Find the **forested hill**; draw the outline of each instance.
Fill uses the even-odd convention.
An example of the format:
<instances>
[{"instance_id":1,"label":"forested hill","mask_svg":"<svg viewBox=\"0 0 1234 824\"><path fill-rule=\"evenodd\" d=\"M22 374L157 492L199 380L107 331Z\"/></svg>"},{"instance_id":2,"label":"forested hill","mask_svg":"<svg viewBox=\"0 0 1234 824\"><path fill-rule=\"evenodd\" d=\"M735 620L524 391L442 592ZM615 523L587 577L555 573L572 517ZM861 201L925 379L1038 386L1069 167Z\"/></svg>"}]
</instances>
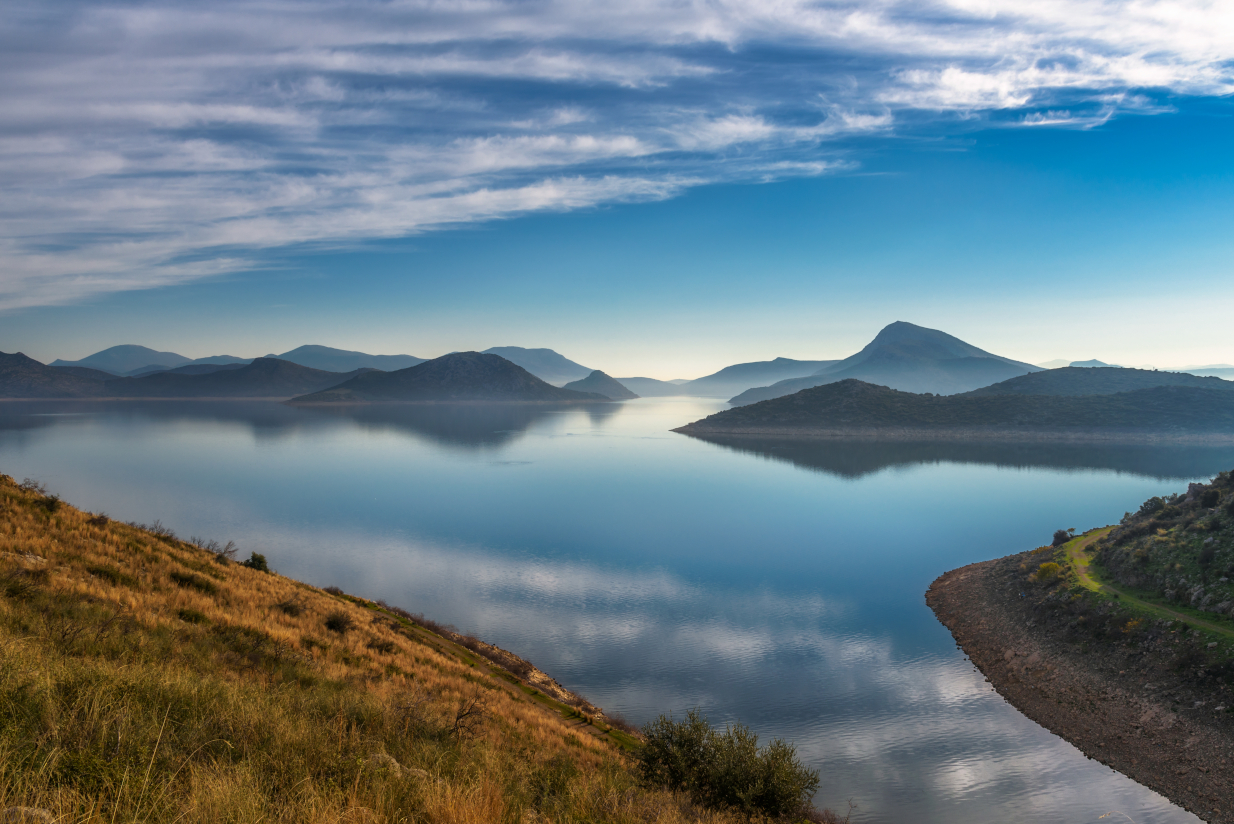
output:
<instances>
[{"instance_id":1,"label":"forested hill","mask_svg":"<svg viewBox=\"0 0 1234 824\"><path fill-rule=\"evenodd\" d=\"M914 429L921 430L995 429L1029 431L1147 431L1171 433L1222 433L1234 436L1234 392L1189 387L1158 387L1107 395L1075 396L974 395L942 396L903 392L851 379L800 391L792 395L726 410L676 430L688 434L773 431Z\"/></svg>"}]
</instances>

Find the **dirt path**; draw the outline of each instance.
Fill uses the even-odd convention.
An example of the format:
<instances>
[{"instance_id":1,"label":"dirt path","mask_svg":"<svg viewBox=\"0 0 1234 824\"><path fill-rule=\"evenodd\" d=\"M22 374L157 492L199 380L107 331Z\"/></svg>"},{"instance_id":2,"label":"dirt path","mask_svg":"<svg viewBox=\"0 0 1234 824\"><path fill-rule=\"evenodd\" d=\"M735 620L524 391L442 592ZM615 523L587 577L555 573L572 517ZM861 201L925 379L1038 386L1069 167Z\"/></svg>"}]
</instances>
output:
<instances>
[{"instance_id":1,"label":"dirt path","mask_svg":"<svg viewBox=\"0 0 1234 824\"><path fill-rule=\"evenodd\" d=\"M1108 527L1098 530L1094 530L1070 542L1066 547L1067 558L1083 586L1092 591L1117 595L1122 600L1152 614L1200 627L1226 638L1234 639L1234 631L1193 616L1182 613L1163 605L1142 599L1112 584L1100 582L1090 571L1091 558L1088 551L1096 541L1111 531L1114 527Z\"/></svg>"}]
</instances>

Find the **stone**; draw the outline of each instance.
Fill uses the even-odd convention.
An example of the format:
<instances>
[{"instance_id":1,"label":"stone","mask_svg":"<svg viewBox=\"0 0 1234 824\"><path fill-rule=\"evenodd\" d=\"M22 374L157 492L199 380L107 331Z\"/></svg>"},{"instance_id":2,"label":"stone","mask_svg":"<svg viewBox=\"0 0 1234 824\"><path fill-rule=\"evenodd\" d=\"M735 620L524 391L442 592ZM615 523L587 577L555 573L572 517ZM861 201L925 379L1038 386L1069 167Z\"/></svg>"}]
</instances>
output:
<instances>
[{"instance_id":1,"label":"stone","mask_svg":"<svg viewBox=\"0 0 1234 824\"><path fill-rule=\"evenodd\" d=\"M384 770L389 772L396 776L401 776L403 773L403 769L399 762L387 753L381 752L370 755L367 761L369 767L378 770Z\"/></svg>"}]
</instances>

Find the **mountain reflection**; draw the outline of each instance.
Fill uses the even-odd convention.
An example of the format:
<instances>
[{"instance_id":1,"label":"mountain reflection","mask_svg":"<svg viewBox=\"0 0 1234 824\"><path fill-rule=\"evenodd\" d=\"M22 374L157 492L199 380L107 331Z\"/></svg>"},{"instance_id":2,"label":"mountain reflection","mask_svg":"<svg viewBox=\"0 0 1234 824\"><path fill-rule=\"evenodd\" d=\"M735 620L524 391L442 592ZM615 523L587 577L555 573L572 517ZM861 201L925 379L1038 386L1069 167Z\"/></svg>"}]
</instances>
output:
<instances>
[{"instance_id":1,"label":"mountain reflection","mask_svg":"<svg viewBox=\"0 0 1234 824\"><path fill-rule=\"evenodd\" d=\"M754 455L845 478L856 479L890 468L943 463L983 464L1014 468L1046 468L1072 470L1101 469L1163 479L1213 476L1234 466L1234 447L1014 443L990 444L924 442L814 441L694 435L698 439L736 452Z\"/></svg>"},{"instance_id":2,"label":"mountain reflection","mask_svg":"<svg viewBox=\"0 0 1234 824\"><path fill-rule=\"evenodd\" d=\"M304 434L356 427L366 431L410 435L446 448L483 449L507 446L521 438L539 424L559 420L563 414L601 427L621 411L622 404L502 404L498 403L382 404L348 406L296 407L268 401L122 401L79 401L17 402L0 404L0 433L12 438L33 431L105 418L114 422L204 425L236 425L246 427L254 438L265 441L282 439Z\"/></svg>"}]
</instances>

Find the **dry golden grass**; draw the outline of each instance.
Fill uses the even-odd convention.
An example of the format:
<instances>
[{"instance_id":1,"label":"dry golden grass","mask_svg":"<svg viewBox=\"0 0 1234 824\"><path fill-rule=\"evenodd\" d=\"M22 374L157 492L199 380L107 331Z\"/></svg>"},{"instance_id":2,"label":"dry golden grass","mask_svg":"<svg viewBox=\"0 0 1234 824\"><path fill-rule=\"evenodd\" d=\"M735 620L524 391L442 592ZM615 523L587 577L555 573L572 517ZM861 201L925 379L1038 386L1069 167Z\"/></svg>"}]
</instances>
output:
<instances>
[{"instance_id":1,"label":"dry golden grass","mask_svg":"<svg viewBox=\"0 0 1234 824\"><path fill-rule=\"evenodd\" d=\"M613 733L565 717L560 706L442 638L362 599L333 595L287 578L216 560L213 554L167 535L99 519L0 477L0 806L45 807L63 822L476 822L727 822L734 817L697 809L679 797L638 787ZM461 707L483 706L481 723L455 730Z\"/></svg>"}]
</instances>

